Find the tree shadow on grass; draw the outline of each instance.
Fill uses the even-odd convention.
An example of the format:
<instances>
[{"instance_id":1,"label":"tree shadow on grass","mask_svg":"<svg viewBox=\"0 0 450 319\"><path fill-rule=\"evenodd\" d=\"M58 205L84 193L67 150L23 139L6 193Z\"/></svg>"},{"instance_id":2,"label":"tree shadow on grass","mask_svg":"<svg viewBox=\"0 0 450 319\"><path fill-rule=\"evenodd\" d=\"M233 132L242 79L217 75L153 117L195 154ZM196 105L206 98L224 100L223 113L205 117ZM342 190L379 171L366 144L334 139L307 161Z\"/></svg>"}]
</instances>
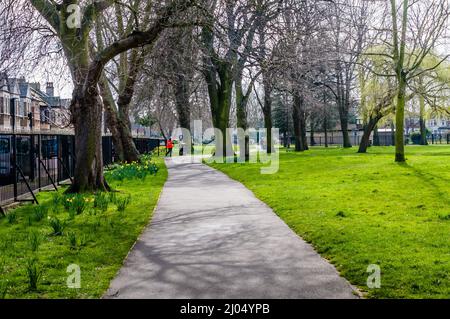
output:
<instances>
[{"instance_id":1,"label":"tree shadow on grass","mask_svg":"<svg viewBox=\"0 0 450 319\"><path fill-rule=\"evenodd\" d=\"M424 182L424 186L427 186L433 189L434 193L438 195L442 200L450 205L450 197L446 193L442 191L442 187L436 183L436 179L441 180L445 184L450 185L450 179L445 177L423 172L417 168L406 163L398 163L399 166L411 171L417 177Z\"/></svg>"}]
</instances>

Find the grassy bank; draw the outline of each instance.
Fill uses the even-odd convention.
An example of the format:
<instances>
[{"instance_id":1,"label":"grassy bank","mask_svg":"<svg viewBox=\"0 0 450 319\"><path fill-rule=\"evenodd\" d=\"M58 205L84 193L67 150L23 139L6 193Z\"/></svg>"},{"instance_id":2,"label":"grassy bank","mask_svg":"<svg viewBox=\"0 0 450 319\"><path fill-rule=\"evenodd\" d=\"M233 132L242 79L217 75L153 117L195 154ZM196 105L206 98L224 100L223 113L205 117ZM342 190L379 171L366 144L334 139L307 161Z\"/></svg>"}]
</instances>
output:
<instances>
[{"instance_id":1,"label":"grassy bank","mask_svg":"<svg viewBox=\"0 0 450 319\"><path fill-rule=\"evenodd\" d=\"M155 175L148 175L143 179L144 168L127 167L109 175L109 182L118 193L73 198L55 195L55 193L41 193L37 196L43 208L39 209L32 205L23 206L16 209L5 218L0 219L0 298L100 298L108 287L110 282L120 268L126 255L144 228L149 222L160 193L167 177L167 172L162 159L154 159L160 171ZM81 289L69 289L67 285L67 267L72 264L79 265L81 272ZM128 174L139 174L139 178L127 179ZM32 288L32 280L36 280L36 287Z\"/></svg>"},{"instance_id":2,"label":"grassy bank","mask_svg":"<svg viewBox=\"0 0 450 319\"><path fill-rule=\"evenodd\" d=\"M318 251L335 265L344 277L368 293L369 298L450 298L450 146L431 146L426 147L407 147L408 163L402 166L393 162L394 149L390 147L376 147L370 149L368 154L356 154L356 149L316 149L301 154L281 152L279 173L272 175L261 175L258 164L217 164L211 165L246 185L256 196L268 204L294 231L313 244ZM368 275L367 269L370 263L381 266L381 289L368 289L366 284Z\"/></svg>"}]
</instances>

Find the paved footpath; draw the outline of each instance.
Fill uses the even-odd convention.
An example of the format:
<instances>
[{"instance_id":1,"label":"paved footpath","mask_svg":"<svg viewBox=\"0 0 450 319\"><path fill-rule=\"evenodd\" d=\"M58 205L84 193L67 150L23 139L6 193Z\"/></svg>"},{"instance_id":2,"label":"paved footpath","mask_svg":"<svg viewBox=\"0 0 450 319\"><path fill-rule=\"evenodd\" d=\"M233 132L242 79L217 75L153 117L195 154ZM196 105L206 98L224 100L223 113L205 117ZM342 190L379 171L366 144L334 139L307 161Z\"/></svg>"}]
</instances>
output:
<instances>
[{"instance_id":1,"label":"paved footpath","mask_svg":"<svg viewBox=\"0 0 450 319\"><path fill-rule=\"evenodd\" d=\"M239 299L254 298L356 298L349 283L338 274L334 267L316 253L313 248L299 237L270 209L241 184L221 173L201 164L175 164L168 160L169 175L151 224L144 232L130 253L118 275L111 284L104 298L184 298L235 298Z\"/></svg>"}]
</instances>

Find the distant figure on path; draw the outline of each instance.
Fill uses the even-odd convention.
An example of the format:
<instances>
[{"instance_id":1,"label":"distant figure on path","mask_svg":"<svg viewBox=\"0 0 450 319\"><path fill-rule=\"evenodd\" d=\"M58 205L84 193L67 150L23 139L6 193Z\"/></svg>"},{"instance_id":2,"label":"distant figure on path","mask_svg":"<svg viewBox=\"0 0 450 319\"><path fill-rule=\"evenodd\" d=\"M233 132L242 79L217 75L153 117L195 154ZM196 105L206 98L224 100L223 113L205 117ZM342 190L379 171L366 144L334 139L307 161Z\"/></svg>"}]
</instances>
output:
<instances>
[{"instance_id":1,"label":"distant figure on path","mask_svg":"<svg viewBox=\"0 0 450 319\"><path fill-rule=\"evenodd\" d=\"M169 138L169 139L166 143L167 152L166 153L166 157L168 156L172 157L173 148L174 146L173 142L171 138Z\"/></svg>"}]
</instances>

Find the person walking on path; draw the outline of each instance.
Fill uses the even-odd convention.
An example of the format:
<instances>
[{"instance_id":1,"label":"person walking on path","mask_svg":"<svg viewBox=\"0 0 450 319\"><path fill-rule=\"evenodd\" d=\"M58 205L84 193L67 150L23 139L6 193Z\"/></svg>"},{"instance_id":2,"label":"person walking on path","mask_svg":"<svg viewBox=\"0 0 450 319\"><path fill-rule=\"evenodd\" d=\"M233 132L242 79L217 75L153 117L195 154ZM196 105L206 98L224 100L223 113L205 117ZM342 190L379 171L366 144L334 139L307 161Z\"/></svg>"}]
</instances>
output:
<instances>
[{"instance_id":1,"label":"person walking on path","mask_svg":"<svg viewBox=\"0 0 450 319\"><path fill-rule=\"evenodd\" d=\"M170 156L171 157L172 157L173 149L174 145L172 140L170 137L169 139L166 143L167 152L166 153L166 157Z\"/></svg>"}]
</instances>

